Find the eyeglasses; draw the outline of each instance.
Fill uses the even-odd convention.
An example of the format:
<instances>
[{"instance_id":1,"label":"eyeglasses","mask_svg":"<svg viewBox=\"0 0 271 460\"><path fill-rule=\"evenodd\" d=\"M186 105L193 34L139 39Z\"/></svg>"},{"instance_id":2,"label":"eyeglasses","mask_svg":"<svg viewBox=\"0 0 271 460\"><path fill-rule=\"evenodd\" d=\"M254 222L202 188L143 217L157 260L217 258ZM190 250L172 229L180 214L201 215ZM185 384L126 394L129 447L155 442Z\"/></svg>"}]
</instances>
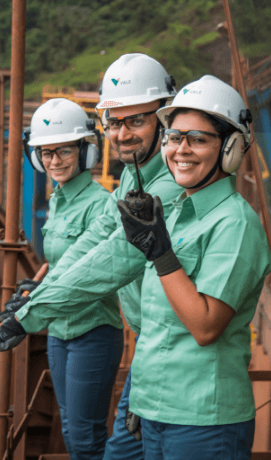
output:
<instances>
[{"instance_id":1,"label":"eyeglasses","mask_svg":"<svg viewBox=\"0 0 271 460\"><path fill-rule=\"evenodd\" d=\"M216 148L219 144L220 135L211 132L196 130L182 131L175 129L163 129L162 132L162 145L177 148L181 143L184 136L189 146L195 150L210 149Z\"/></svg>"},{"instance_id":2,"label":"eyeglasses","mask_svg":"<svg viewBox=\"0 0 271 460\"><path fill-rule=\"evenodd\" d=\"M110 117L106 118L106 122L105 129L107 129L112 132L116 132L120 131L122 123L123 124L124 124L128 130L132 131L133 132L144 127L149 125L152 121L150 115L156 113L156 110L148 112L132 115L124 117Z\"/></svg>"},{"instance_id":3,"label":"eyeglasses","mask_svg":"<svg viewBox=\"0 0 271 460\"><path fill-rule=\"evenodd\" d=\"M44 149L38 148L37 150L37 154L40 159L41 160L47 162L52 161L54 154L56 154L59 159L64 160L70 157L75 153L74 150L76 146L78 145L74 144L73 145L69 145L57 147L56 149Z\"/></svg>"}]
</instances>

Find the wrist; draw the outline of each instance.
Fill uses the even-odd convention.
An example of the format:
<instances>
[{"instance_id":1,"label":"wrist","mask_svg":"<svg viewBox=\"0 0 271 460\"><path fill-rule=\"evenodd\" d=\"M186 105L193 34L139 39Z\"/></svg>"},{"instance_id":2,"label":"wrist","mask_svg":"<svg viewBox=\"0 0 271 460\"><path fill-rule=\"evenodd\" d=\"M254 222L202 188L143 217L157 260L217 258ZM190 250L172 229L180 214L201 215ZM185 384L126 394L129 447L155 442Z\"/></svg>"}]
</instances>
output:
<instances>
[{"instance_id":1,"label":"wrist","mask_svg":"<svg viewBox=\"0 0 271 460\"><path fill-rule=\"evenodd\" d=\"M171 247L170 249L161 256L155 259L154 261L154 265L156 269L158 277L159 276L164 276L173 272L181 268L182 268L182 266L179 261L172 249Z\"/></svg>"}]
</instances>

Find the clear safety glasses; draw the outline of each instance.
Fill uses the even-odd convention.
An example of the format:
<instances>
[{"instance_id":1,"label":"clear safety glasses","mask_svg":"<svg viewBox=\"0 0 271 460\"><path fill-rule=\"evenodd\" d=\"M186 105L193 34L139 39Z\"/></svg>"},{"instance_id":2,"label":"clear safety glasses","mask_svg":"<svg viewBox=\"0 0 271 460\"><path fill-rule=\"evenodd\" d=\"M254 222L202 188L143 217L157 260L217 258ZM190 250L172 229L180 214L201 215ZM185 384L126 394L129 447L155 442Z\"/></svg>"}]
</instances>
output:
<instances>
[{"instance_id":1,"label":"clear safety glasses","mask_svg":"<svg viewBox=\"0 0 271 460\"><path fill-rule=\"evenodd\" d=\"M106 118L107 129L111 132L116 132L120 131L122 123L123 124L124 124L128 130L132 131L133 132L139 129L143 128L151 123L152 120L151 115L157 112L156 111L156 110L148 112L132 115L124 117L110 117Z\"/></svg>"},{"instance_id":2,"label":"clear safety glasses","mask_svg":"<svg viewBox=\"0 0 271 460\"><path fill-rule=\"evenodd\" d=\"M75 152L75 148L77 147L76 143L71 145L62 146L55 148L57 149L44 149L38 148L37 150L37 154L41 161L46 162L51 162L55 153L57 155L59 159L64 160L70 158Z\"/></svg>"},{"instance_id":3,"label":"clear safety glasses","mask_svg":"<svg viewBox=\"0 0 271 460\"><path fill-rule=\"evenodd\" d=\"M177 129L162 129L162 140L163 146L173 147L177 149L181 142L185 136L187 142L189 146L195 150L210 149L216 148L219 144L220 140L220 136L218 134L210 132L197 130L181 131Z\"/></svg>"}]
</instances>

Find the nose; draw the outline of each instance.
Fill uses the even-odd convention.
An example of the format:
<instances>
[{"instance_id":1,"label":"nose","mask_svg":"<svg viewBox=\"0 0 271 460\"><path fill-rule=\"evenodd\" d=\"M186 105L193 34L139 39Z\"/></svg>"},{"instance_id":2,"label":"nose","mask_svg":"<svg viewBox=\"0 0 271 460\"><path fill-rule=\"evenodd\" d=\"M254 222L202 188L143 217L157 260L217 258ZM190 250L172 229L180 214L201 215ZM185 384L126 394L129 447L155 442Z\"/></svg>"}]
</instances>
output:
<instances>
[{"instance_id":1,"label":"nose","mask_svg":"<svg viewBox=\"0 0 271 460\"><path fill-rule=\"evenodd\" d=\"M133 133L127 128L124 122L122 123L121 123L119 132L118 133L118 140L120 141L129 139L133 137Z\"/></svg>"},{"instance_id":2,"label":"nose","mask_svg":"<svg viewBox=\"0 0 271 460\"><path fill-rule=\"evenodd\" d=\"M176 151L177 153L186 154L190 154L192 150L188 143L186 136L182 136L180 143Z\"/></svg>"},{"instance_id":3,"label":"nose","mask_svg":"<svg viewBox=\"0 0 271 460\"><path fill-rule=\"evenodd\" d=\"M62 161L60 157L58 156L56 152L53 152L53 156L51 161L51 165L57 165L61 163L62 163Z\"/></svg>"}]
</instances>

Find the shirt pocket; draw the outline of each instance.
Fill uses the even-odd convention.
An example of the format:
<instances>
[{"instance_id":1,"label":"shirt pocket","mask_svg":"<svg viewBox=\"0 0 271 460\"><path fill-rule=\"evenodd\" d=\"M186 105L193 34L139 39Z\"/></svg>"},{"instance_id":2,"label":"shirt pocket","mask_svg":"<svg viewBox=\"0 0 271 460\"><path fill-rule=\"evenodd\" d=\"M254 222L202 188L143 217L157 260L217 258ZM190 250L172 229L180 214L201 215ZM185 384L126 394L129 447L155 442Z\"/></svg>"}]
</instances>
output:
<instances>
[{"instance_id":1,"label":"shirt pocket","mask_svg":"<svg viewBox=\"0 0 271 460\"><path fill-rule=\"evenodd\" d=\"M53 222L47 221L41 230L43 236L45 237L47 233L50 233L52 238L62 238L67 239L69 238L76 239L84 232L85 228L85 227L81 225L77 225L73 223L65 222L56 222L58 221Z\"/></svg>"}]
</instances>

